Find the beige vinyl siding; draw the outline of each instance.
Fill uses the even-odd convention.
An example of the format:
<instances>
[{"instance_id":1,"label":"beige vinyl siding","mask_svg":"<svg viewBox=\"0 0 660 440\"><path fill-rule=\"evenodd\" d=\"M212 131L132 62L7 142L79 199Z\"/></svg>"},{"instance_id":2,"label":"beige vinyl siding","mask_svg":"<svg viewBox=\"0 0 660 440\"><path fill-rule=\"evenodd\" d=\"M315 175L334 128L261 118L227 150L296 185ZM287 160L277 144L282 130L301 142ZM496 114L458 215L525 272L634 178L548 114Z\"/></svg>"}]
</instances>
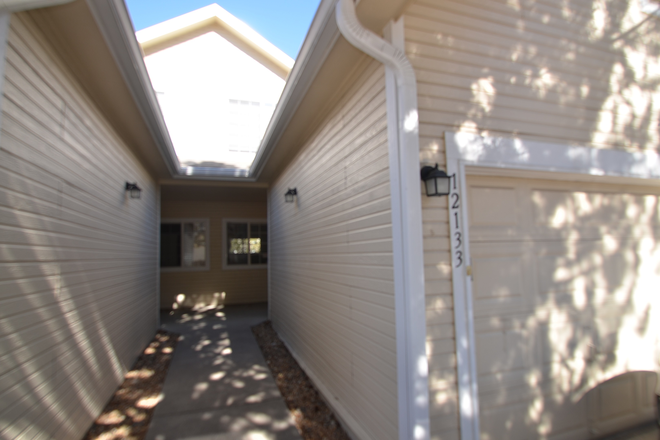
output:
<instances>
[{"instance_id":1,"label":"beige vinyl siding","mask_svg":"<svg viewBox=\"0 0 660 440\"><path fill-rule=\"evenodd\" d=\"M515 137L559 143L631 150L657 149L659 140L658 125L660 94L656 86L660 71L657 48L660 37L659 19L640 13L637 1L564 3L543 0L531 2L496 0L413 0L404 13L406 51L416 71L419 101L421 162L445 165L444 132L449 131L469 131L494 136ZM422 197L427 306L427 345L430 364L431 430L433 439L455 439L459 438L455 351L447 202L444 197L438 200Z\"/></svg>"},{"instance_id":2,"label":"beige vinyl siding","mask_svg":"<svg viewBox=\"0 0 660 440\"><path fill-rule=\"evenodd\" d=\"M264 302L268 301L267 268L241 269L223 269L222 261L224 244L223 239L223 219L266 219L266 204L262 202L174 201L162 201L162 219L173 218L203 218L209 220L210 256L210 270L192 271L161 272L161 309L171 309L175 303L184 307L196 307L219 303L228 304L240 304ZM186 299L178 302L176 297L183 293Z\"/></svg>"},{"instance_id":3,"label":"beige vinyl siding","mask_svg":"<svg viewBox=\"0 0 660 440\"><path fill-rule=\"evenodd\" d=\"M0 438L37 438L80 439L122 380L124 374L153 335L157 325L157 232L159 201L155 183L62 66L26 16L12 15L5 71L0 144ZM126 181L136 182L143 190L139 201L127 198L123 187Z\"/></svg>"},{"instance_id":4,"label":"beige vinyl siding","mask_svg":"<svg viewBox=\"0 0 660 440\"><path fill-rule=\"evenodd\" d=\"M370 61L366 69L269 191L270 259L270 312L275 328L336 410L355 438L381 440L398 438L395 325L391 217L384 70L378 62ZM296 203L284 203L284 192L295 187L298 192Z\"/></svg>"}]
</instances>

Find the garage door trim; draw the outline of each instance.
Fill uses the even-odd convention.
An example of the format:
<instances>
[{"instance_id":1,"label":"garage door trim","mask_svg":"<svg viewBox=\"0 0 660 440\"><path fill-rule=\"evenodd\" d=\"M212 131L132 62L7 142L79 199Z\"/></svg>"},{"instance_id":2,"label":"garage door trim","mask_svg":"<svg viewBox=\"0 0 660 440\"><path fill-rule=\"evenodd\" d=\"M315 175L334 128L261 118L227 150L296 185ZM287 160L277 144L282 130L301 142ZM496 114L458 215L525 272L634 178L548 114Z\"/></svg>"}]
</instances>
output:
<instances>
[{"instance_id":1,"label":"garage door trim","mask_svg":"<svg viewBox=\"0 0 660 440\"><path fill-rule=\"evenodd\" d=\"M457 366L461 436L462 440L479 440L479 410L476 362L472 288L467 215L467 204L463 202L467 194L465 174L465 167L470 166L516 170L520 172L534 171L560 173L596 178L609 176L630 179L660 179L660 155L653 151L633 152L525 140L514 138L480 136L472 133L458 132L445 132L445 143L448 175L453 175L449 206L454 302Z\"/></svg>"}]
</instances>

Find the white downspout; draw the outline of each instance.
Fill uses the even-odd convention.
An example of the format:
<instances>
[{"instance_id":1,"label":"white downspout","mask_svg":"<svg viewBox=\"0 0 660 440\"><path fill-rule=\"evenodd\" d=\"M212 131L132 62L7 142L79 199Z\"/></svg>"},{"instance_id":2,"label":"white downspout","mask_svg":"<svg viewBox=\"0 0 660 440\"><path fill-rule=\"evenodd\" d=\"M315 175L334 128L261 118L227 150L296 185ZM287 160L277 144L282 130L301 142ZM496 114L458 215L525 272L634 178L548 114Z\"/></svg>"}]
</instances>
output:
<instances>
[{"instance_id":1,"label":"white downspout","mask_svg":"<svg viewBox=\"0 0 660 440\"><path fill-rule=\"evenodd\" d=\"M341 33L349 43L384 64L388 72L392 73L395 80L387 84L395 89L395 93L390 93L392 88L388 87L388 127L392 216L397 351L398 412L399 438L403 440L425 440L430 439L428 391L428 364L425 346L426 332L421 198L416 78L412 67L404 52L362 26L357 17L353 0L339 0L336 7L336 21Z\"/></svg>"}]
</instances>

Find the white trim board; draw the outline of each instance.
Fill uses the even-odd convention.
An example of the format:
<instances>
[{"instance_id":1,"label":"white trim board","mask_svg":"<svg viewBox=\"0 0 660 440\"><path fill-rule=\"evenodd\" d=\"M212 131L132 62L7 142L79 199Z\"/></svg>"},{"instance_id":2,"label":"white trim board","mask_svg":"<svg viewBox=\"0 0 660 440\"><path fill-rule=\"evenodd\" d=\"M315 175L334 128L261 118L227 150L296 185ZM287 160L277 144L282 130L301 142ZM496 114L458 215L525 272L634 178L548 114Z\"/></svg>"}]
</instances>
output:
<instances>
[{"instance_id":1,"label":"white trim board","mask_svg":"<svg viewBox=\"0 0 660 440\"><path fill-rule=\"evenodd\" d=\"M527 170L548 171L590 175L595 176L616 176L643 179L660 179L660 155L654 151L635 152L548 143L511 138L497 137L484 137L472 133L456 132L445 132L445 138L447 159L461 160L466 165Z\"/></svg>"}]
</instances>

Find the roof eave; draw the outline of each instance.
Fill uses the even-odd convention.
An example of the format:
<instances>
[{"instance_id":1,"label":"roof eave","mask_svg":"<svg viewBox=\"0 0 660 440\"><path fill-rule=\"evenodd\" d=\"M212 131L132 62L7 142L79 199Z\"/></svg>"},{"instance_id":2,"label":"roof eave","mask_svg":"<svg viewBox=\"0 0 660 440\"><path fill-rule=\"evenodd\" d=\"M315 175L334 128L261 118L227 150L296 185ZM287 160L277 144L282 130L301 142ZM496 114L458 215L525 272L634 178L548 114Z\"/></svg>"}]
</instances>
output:
<instances>
[{"instance_id":1,"label":"roof eave","mask_svg":"<svg viewBox=\"0 0 660 440\"><path fill-rule=\"evenodd\" d=\"M335 19L334 12L335 0L322 0L316 13L279 100L248 174L252 178L258 179L279 140L317 74L340 35Z\"/></svg>"},{"instance_id":2,"label":"roof eave","mask_svg":"<svg viewBox=\"0 0 660 440\"><path fill-rule=\"evenodd\" d=\"M325 86L330 89L341 86L344 78L336 78L330 64L350 59L357 64L361 56L367 57L345 41L338 29L335 17L335 0L322 0L275 110L248 175L255 180L272 179L299 148L304 139L311 131L307 124L296 123L297 127L289 128L293 121L300 119L313 120L306 112L310 107L309 101L301 107L310 89L315 89L314 93L318 101L318 89L323 87L324 81L335 81L331 86ZM401 14L409 0L360 0L358 6L358 15L364 26L379 34L387 23ZM320 114L327 110L316 104L315 108ZM295 145L288 145L291 138L296 138ZM293 151L282 154L283 149L290 149ZM292 130L296 132L295 136L291 136ZM316 118L315 122L323 118Z\"/></svg>"}]
</instances>

